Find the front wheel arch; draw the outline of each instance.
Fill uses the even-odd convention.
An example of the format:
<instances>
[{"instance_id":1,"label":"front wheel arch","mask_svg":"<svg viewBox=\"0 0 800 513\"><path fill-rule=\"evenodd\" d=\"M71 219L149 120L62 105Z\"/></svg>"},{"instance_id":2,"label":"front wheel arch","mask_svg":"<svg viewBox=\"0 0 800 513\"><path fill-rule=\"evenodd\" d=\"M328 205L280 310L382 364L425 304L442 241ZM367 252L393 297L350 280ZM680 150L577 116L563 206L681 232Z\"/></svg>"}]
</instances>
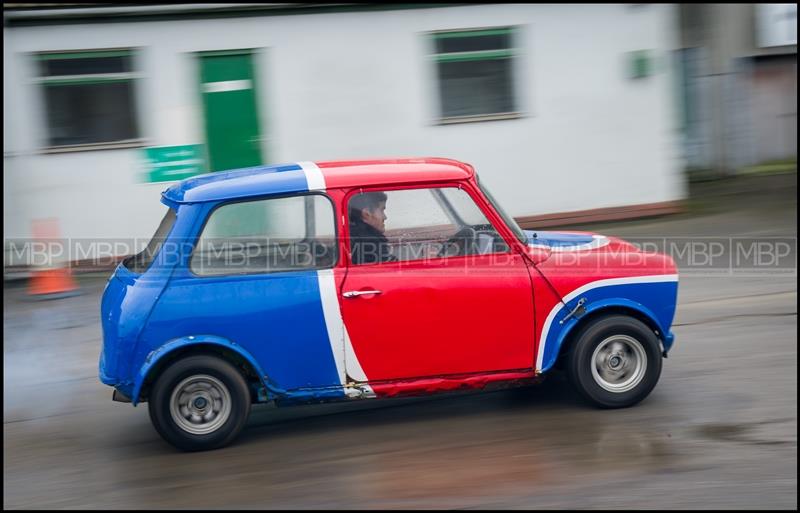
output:
<instances>
[{"instance_id":1,"label":"front wheel arch","mask_svg":"<svg viewBox=\"0 0 800 513\"><path fill-rule=\"evenodd\" d=\"M616 315L628 316L637 319L643 323L654 332L660 343L663 355L664 338L664 333L654 319L637 309L625 306L615 305L601 308L588 312L579 318L578 322L573 325L563 340L558 353L554 367L560 370L564 370L569 354L574 346L578 336L582 331L585 326L599 318Z\"/></svg>"}]
</instances>

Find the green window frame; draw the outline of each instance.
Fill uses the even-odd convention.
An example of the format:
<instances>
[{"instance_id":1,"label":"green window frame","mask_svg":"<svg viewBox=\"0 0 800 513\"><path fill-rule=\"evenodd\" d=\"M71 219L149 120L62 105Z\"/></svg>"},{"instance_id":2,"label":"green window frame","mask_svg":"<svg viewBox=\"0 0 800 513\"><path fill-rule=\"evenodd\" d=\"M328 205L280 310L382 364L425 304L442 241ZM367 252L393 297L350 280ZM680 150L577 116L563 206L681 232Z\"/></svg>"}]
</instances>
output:
<instances>
[{"instance_id":1,"label":"green window frame","mask_svg":"<svg viewBox=\"0 0 800 513\"><path fill-rule=\"evenodd\" d=\"M39 87L43 98L48 149L79 149L86 147L115 145L130 146L140 146L141 142L136 97L139 74L134 70L136 49L114 49L42 52L34 54L39 74L35 81Z\"/></svg>"},{"instance_id":2,"label":"green window frame","mask_svg":"<svg viewBox=\"0 0 800 513\"><path fill-rule=\"evenodd\" d=\"M517 26L451 30L428 33L433 51L430 58L434 62L439 101L439 122L446 123L512 118L519 117L518 100L516 96L515 71L517 51L516 46Z\"/></svg>"}]
</instances>

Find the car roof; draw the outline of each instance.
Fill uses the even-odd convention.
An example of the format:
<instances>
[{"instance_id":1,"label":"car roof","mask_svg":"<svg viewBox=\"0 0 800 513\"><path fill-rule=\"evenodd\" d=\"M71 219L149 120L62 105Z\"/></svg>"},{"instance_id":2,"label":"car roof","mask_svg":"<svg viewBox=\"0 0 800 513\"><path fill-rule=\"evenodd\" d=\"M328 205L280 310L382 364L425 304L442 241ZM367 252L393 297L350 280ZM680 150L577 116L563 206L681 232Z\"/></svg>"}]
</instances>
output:
<instances>
[{"instance_id":1,"label":"car roof","mask_svg":"<svg viewBox=\"0 0 800 513\"><path fill-rule=\"evenodd\" d=\"M313 162L303 162L254 167L209 173L185 179L172 185L161 194L166 200L177 203L203 202L246 197L330 189L431 182L470 179L475 173L470 165L455 160L442 158L409 158L403 159L362 160Z\"/></svg>"}]
</instances>

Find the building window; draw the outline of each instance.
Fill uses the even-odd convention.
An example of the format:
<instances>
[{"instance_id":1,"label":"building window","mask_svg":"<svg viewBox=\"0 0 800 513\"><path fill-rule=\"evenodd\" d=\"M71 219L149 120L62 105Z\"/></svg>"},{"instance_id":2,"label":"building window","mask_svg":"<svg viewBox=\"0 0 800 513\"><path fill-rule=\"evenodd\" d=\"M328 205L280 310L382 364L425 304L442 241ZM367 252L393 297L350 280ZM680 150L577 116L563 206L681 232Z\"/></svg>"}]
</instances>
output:
<instances>
[{"instance_id":1,"label":"building window","mask_svg":"<svg viewBox=\"0 0 800 513\"><path fill-rule=\"evenodd\" d=\"M138 141L139 129L136 118L134 89L136 76L133 70L133 52L129 50L111 50L107 51L82 51L38 54L39 82L42 88L45 105L48 134L48 146L61 147L115 143L130 143Z\"/></svg>"},{"instance_id":2,"label":"building window","mask_svg":"<svg viewBox=\"0 0 800 513\"><path fill-rule=\"evenodd\" d=\"M514 94L513 74L514 54L514 28L508 28L439 32L431 34L433 44L440 101L440 118L444 122L468 121L474 119L483 119L517 115L517 107Z\"/></svg>"},{"instance_id":3,"label":"building window","mask_svg":"<svg viewBox=\"0 0 800 513\"><path fill-rule=\"evenodd\" d=\"M654 70L654 65L653 58L650 51L646 50L639 50L631 52L627 54L629 61L629 77L633 79L644 78L653 74Z\"/></svg>"}]
</instances>

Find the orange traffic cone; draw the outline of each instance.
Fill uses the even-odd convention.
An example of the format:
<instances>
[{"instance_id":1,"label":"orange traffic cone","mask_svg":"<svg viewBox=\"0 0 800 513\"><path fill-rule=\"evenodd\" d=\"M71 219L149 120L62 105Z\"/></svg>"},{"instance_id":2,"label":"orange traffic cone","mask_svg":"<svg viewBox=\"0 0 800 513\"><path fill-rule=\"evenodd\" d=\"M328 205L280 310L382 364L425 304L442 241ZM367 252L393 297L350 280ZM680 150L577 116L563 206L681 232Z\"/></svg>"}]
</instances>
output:
<instances>
[{"instance_id":1,"label":"orange traffic cone","mask_svg":"<svg viewBox=\"0 0 800 513\"><path fill-rule=\"evenodd\" d=\"M34 296L39 299L53 299L78 295L78 287L67 268L54 268L34 271L29 283L29 295Z\"/></svg>"},{"instance_id":2,"label":"orange traffic cone","mask_svg":"<svg viewBox=\"0 0 800 513\"><path fill-rule=\"evenodd\" d=\"M28 295L35 299L54 299L73 296L79 294L78 287L68 268L64 266L52 266L47 268L35 269L32 274L29 284ZM52 241L58 234L57 219L43 219L33 221L33 234L35 239L40 240L47 239Z\"/></svg>"}]
</instances>

